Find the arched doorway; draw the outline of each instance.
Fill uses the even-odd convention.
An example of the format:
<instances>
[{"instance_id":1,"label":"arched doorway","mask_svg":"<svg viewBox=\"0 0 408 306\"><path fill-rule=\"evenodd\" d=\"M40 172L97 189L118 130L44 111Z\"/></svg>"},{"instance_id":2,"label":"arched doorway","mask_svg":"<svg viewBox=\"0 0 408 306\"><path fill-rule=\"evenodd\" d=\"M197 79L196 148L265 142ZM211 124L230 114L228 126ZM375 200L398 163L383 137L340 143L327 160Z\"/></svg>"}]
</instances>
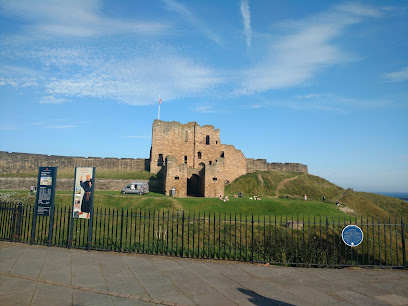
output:
<instances>
[{"instance_id":1,"label":"arched doorway","mask_svg":"<svg viewBox=\"0 0 408 306\"><path fill-rule=\"evenodd\" d=\"M187 195L190 196L201 197L203 196L201 180L200 176L196 174L193 174L187 181Z\"/></svg>"}]
</instances>

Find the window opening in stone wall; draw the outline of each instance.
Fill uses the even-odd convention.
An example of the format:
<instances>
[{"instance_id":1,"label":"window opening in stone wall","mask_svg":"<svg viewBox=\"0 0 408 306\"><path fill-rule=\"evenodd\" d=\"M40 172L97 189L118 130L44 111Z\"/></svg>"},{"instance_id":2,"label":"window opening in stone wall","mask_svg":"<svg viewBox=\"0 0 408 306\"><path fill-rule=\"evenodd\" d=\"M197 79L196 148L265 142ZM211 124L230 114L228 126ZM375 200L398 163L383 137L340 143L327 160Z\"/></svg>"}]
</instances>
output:
<instances>
[{"instance_id":1,"label":"window opening in stone wall","mask_svg":"<svg viewBox=\"0 0 408 306\"><path fill-rule=\"evenodd\" d=\"M184 156L184 163L187 164L187 156Z\"/></svg>"},{"instance_id":2,"label":"window opening in stone wall","mask_svg":"<svg viewBox=\"0 0 408 306\"><path fill-rule=\"evenodd\" d=\"M213 181L217 181L217 178L215 177L213 177Z\"/></svg>"},{"instance_id":3,"label":"window opening in stone wall","mask_svg":"<svg viewBox=\"0 0 408 306\"><path fill-rule=\"evenodd\" d=\"M218 144L218 141L216 141L216 144Z\"/></svg>"},{"instance_id":4,"label":"window opening in stone wall","mask_svg":"<svg viewBox=\"0 0 408 306\"><path fill-rule=\"evenodd\" d=\"M212 165L212 161L209 161L209 165Z\"/></svg>"},{"instance_id":5,"label":"window opening in stone wall","mask_svg":"<svg viewBox=\"0 0 408 306\"><path fill-rule=\"evenodd\" d=\"M179 176L177 176L176 175L175 180L179 180Z\"/></svg>"},{"instance_id":6,"label":"window opening in stone wall","mask_svg":"<svg viewBox=\"0 0 408 306\"><path fill-rule=\"evenodd\" d=\"M209 145L210 143L210 136L208 135L206 135L206 145Z\"/></svg>"},{"instance_id":7,"label":"window opening in stone wall","mask_svg":"<svg viewBox=\"0 0 408 306\"><path fill-rule=\"evenodd\" d=\"M157 164L157 166L163 166L163 161L164 163L163 158L163 154L159 154Z\"/></svg>"},{"instance_id":8,"label":"window opening in stone wall","mask_svg":"<svg viewBox=\"0 0 408 306\"><path fill-rule=\"evenodd\" d=\"M224 151L222 151L220 157L224 158Z\"/></svg>"},{"instance_id":9,"label":"window opening in stone wall","mask_svg":"<svg viewBox=\"0 0 408 306\"><path fill-rule=\"evenodd\" d=\"M198 159L201 159L202 158L202 154L203 153L199 152L196 154L198 155Z\"/></svg>"}]
</instances>

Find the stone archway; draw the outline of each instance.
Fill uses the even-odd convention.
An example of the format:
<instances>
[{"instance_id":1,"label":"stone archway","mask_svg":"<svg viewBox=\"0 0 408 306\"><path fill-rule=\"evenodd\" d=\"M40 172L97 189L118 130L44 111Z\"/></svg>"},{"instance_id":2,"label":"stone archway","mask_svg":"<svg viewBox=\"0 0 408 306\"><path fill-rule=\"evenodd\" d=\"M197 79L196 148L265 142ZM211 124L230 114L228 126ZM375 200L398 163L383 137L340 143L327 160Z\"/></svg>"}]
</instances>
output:
<instances>
[{"instance_id":1,"label":"stone archway","mask_svg":"<svg viewBox=\"0 0 408 306\"><path fill-rule=\"evenodd\" d=\"M202 184L202 180L199 175L195 174L193 174L187 181L187 194L188 196L203 197Z\"/></svg>"}]
</instances>

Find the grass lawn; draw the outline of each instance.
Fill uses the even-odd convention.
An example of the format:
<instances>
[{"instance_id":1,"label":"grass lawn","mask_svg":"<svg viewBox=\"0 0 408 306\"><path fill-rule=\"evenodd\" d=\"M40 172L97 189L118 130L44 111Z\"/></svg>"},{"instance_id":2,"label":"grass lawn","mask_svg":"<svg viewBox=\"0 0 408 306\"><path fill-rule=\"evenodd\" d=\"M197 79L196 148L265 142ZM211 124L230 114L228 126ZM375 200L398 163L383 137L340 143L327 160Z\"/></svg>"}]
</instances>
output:
<instances>
[{"instance_id":1,"label":"grass lawn","mask_svg":"<svg viewBox=\"0 0 408 306\"><path fill-rule=\"evenodd\" d=\"M319 217L343 217L346 215L337 209L336 205L313 201L304 202L304 200L271 198L265 197L259 201L251 200L247 198L233 198L226 202L219 201L218 198L198 198L193 197L185 198L178 198L168 197L161 194L151 192L146 195L123 195L116 191L100 191L95 193L94 204L94 208L111 209L117 209L121 208L125 209L157 210L182 210L189 212L204 213L233 215L237 214L237 219L241 213L243 219L246 214L280 216L294 218L298 215L300 219L305 215L305 218L314 216ZM35 196L25 191L1 191L0 195L3 199L7 195L10 200L18 201L34 204L35 200ZM55 200L56 206L63 206L70 207L72 204L72 192L68 191L57 191Z\"/></svg>"}]
</instances>

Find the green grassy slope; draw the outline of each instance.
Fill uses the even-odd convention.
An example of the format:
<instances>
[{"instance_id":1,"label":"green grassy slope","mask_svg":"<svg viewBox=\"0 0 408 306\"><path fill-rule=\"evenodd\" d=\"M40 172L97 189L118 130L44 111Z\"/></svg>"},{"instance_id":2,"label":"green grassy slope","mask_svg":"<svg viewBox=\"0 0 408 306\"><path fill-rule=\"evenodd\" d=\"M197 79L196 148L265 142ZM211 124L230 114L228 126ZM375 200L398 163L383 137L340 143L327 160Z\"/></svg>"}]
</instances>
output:
<instances>
[{"instance_id":1,"label":"green grassy slope","mask_svg":"<svg viewBox=\"0 0 408 306\"><path fill-rule=\"evenodd\" d=\"M241 191L246 198L254 195L276 197L302 200L305 193L308 197L308 201L322 202L324 195L327 204L334 204L338 202L347 207L354 210L354 214L368 216L402 217L408 221L408 203L399 199L370 193L360 192L356 192L349 189L346 190L320 177L308 174L273 172L256 172L242 176L226 187L226 193L230 196Z\"/></svg>"},{"instance_id":2,"label":"green grassy slope","mask_svg":"<svg viewBox=\"0 0 408 306\"><path fill-rule=\"evenodd\" d=\"M98 207L108 207L130 209L182 209L190 211L209 211L221 213L240 213L298 215L344 215L335 205L337 201L352 211L347 212L355 215L387 217L408 219L408 203L399 199L370 193L356 192L349 189L346 190L320 177L308 174L281 172L256 172L247 174L239 178L225 188L225 194L230 196L231 201L224 203L217 199L197 198L169 198L160 194L150 193L144 196L122 195L118 192L97 192L95 198ZM150 173L131 173L99 171L97 178L110 178L125 179L129 177L149 178ZM57 193L56 203L63 206L72 206L72 196L71 191ZM27 192L14 192L15 194L11 199L34 203L33 197L27 196ZM60 171L58 177L72 177L73 173ZM236 199L232 196L240 192L244 193L242 199ZM261 197L262 201L248 200L255 195ZM302 201L305 193L308 197L307 205ZM324 195L326 199L324 204L322 200ZM0 192L0 198L4 192Z\"/></svg>"}]
</instances>

